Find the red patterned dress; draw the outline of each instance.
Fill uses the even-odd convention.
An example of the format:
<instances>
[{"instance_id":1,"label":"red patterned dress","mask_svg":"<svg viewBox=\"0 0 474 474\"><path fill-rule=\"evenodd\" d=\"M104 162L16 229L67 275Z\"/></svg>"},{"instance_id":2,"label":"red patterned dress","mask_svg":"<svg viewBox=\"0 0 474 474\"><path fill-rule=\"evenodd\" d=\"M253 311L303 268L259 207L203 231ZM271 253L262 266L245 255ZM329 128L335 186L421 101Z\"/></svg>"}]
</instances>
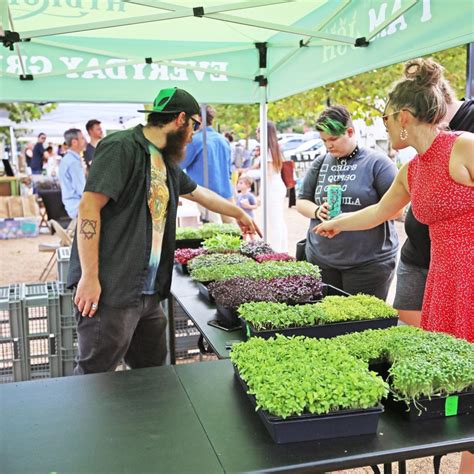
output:
<instances>
[{"instance_id":1,"label":"red patterned dress","mask_svg":"<svg viewBox=\"0 0 474 474\"><path fill-rule=\"evenodd\" d=\"M421 222L428 225L431 239L431 261L425 291L422 310L422 327L427 330L448 333L474 343L474 188L457 183L451 177L449 173L450 154L455 141L462 132L440 132L426 152L415 157L408 165L408 181L414 215Z\"/></svg>"}]
</instances>

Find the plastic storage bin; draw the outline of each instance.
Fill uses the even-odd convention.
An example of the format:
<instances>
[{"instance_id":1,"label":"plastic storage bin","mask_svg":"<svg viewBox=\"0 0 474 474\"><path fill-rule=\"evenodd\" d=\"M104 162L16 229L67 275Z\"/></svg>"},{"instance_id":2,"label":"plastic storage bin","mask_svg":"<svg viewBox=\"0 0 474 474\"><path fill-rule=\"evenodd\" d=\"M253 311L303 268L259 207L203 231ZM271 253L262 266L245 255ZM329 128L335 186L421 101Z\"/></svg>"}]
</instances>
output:
<instances>
[{"instance_id":1,"label":"plastic storage bin","mask_svg":"<svg viewBox=\"0 0 474 474\"><path fill-rule=\"evenodd\" d=\"M0 286L0 383L4 383L21 381L26 379L25 370L25 358L24 335L22 320L20 284Z\"/></svg>"}]
</instances>

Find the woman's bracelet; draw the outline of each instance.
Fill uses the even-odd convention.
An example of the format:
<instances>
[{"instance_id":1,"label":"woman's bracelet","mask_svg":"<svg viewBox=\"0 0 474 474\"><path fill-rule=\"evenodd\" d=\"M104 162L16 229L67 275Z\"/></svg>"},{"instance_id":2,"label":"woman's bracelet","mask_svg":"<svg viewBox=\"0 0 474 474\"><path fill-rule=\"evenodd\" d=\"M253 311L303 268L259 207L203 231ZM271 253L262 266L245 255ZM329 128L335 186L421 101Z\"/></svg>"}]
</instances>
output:
<instances>
[{"instance_id":1,"label":"woman's bracelet","mask_svg":"<svg viewBox=\"0 0 474 474\"><path fill-rule=\"evenodd\" d=\"M317 215L319 211L321 206L317 206L314 212L314 217L315 219L319 219L319 217Z\"/></svg>"}]
</instances>

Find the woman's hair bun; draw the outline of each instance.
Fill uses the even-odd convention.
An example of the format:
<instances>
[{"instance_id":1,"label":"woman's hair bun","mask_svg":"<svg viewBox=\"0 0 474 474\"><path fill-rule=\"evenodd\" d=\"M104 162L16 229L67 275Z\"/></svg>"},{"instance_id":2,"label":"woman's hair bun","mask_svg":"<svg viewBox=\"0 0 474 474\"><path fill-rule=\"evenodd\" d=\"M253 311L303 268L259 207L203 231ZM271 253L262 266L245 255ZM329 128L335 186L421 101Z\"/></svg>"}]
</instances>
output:
<instances>
[{"instance_id":1,"label":"woman's hair bun","mask_svg":"<svg viewBox=\"0 0 474 474\"><path fill-rule=\"evenodd\" d=\"M431 86L438 85L443 78L443 67L430 59L417 58L409 61L405 65L405 69L404 74L407 79L410 79L422 86Z\"/></svg>"}]
</instances>

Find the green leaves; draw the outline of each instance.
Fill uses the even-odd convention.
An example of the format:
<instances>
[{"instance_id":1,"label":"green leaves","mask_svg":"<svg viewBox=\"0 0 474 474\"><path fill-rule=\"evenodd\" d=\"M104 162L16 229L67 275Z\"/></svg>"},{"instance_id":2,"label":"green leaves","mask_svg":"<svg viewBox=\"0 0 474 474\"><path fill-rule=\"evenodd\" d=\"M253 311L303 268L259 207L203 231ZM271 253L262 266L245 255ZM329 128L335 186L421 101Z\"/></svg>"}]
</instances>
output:
<instances>
[{"instance_id":1,"label":"green leaves","mask_svg":"<svg viewBox=\"0 0 474 474\"><path fill-rule=\"evenodd\" d=\"M261 302L245 303L239 307L238 312L241 317L252 324L257 331L268 329L279 329L291 327L313 326L323 324L347 321L364 320L393 317L398 313L383 301L373 296L359 294L354 296L345 297L337 296L327 296L321 302L313 304L290 306L284 303Z\"/></svg>"},{"instance_id":2,"label":"green leaves","mask_svg":"<svg viewBox=\"0 0 474 474\"><path fill-rule=\"evenodd\" d=\"M206 223L201 228L189 227L178 227L176 230L176 240L191 239L207 239L215 236L219 234L224 234L229 235L240 236L241 232L239 227L233 224L222 224Z\"/></svg>"},{"instance_id":3,"label":"green leaves","mask_svg":"<svg viewBox=\"0 0 474 474\"><path fill-rule=\"evenodd\" d=\"M372 330L321 340L299 337L287 338L281 335L265 340L257 337L233 346L230 358L249 387L249 393L255 395L258 406L277 416L285 417L307 413L323 413L346 408L366 408L376 405L388 392L389 386L396 400L415 401L422 397L453 394L474 387L474 344L442 333L433 333L409 326L400 326L382 330ZM391 364L387 383L368 369L368 362L385 360Z\"/></svg>"},{"instance_id":4,"label":"green leaves","mask_svg":"<svg viewBox=\"0 0 474 474\"><path fill-rule=\"evenodd\" d=\"M455 338L447 334L428 332L417 328L406 326L399 326L384 330L372 330L336 337L331 342L347 351L353 356L357 357L366 362L385 360L391 364L389 371L389 380L395 399L408 402L424 397L449 394L462 391L474 385L474 345L464 340Z\"/></svg>"},{"instance_id":5,"label":"green leaves","mask_svg":"<svg viewBox=\"0 0 474 474\"><path fill-rule=\"evenodd\" d=\"M369 372L365 364L341 350L331 348L325 341L300 337L286 338L279 335L266 341L259 338L253 338L245 343L234 345L231 354L231 358L249 387L249 392L256 396L257 406L283 418L304 413L322 414L342 409L367 408L377 405L388 392L388 385L374 373Z\"/></svg>"},{"instance_id":6,"label":"green leaves","mask_svg":"<svg viewBox=\"0 0 474 474\"><path fill-rule=\"evenodd\" d=\"M218 234L213 237L208 238L204 241L203 246L207 252L211 253L214 252L236 252L240 249L241 241L240 236L233 235L229 234Z\"/></svg>"},{"instance_id":7,"label":"green leaves","mask_svg":"<svg viewBox=\"0 0 474 474\"><path fill-rule=\"evenodd\" d=\"M230 265L213 265L193 270L191 273L192 278L198 281L205 282L223 280L235 277L245 277L257 280L296 275L311 275L319 278L320 273L318 267L307 262L296 262L292 261L288 262L274 261L265 262L260 264L253 261L240 264Z\"/></svg>"},{"instance_id":8,"label":"green leaves","mask_svg":"<svg viewBox=\"0 0 474 474\"><path fill-rule=\"evenodd\" d=\"M231 265L240 263L253 262L253 260L248 257L235 253L214 253L210 254L203 254L195 257L188 261L188 270L192 272L200 268L218 265Z\"/></svg>"}]
</instances>

